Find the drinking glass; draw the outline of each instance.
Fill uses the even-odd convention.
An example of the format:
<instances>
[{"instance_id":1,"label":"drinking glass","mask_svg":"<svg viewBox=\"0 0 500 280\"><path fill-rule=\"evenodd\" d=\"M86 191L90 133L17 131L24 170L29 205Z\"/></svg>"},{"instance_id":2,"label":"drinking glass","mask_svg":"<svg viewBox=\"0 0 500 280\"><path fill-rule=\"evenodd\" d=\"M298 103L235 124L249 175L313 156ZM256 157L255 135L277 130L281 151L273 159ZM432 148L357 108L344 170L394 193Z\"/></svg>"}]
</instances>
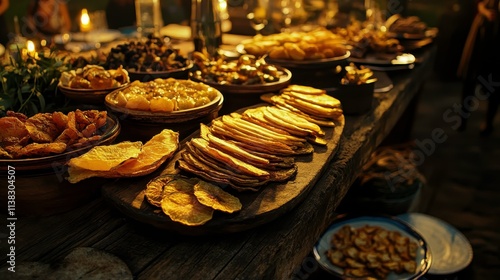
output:
<instances>
[{"instance_id":1,"label":"drinking glass","mask_svg":"<svg viewBox=\"0 0 500 280\"><path fill-rule=\"evenodd\" d=\"M247 17L250 21L250 24L257 34L261 34L262 29L264 29L268 23L268 16L269 0L247 0L245 6L246 4Z\"/></svg>"},{"instance_id":2,"label":"drinking glass","mask_svg":"<svg viewBox=\"0 0 500 280\"><path fill-rule=\"evenodd\" d=\"M162 18L160 6L160 0L135 0L136 13L137 27L138 32L141 37L150 35L159 36L159 31L162 25Z\"/></svg>"}]
</instances>

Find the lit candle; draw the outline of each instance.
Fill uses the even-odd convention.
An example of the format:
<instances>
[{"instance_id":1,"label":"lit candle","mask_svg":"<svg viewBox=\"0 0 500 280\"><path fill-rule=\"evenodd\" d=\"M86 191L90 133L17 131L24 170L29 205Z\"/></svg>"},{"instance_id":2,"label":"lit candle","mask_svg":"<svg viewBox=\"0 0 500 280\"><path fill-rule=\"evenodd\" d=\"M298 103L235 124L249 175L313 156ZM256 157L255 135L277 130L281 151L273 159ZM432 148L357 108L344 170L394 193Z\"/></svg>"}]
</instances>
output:
<instances>
[{"instance_id":1,"label":"lit candle","mask_svg":"<svg viewBox=\"0 0 500 280\"><path fill-rule=\"evenodd\" d=\"M91 24L89 15L87 9L82 9L80 21L80 31L83 32L87 32L91 30Z\"/></svg>"},{"instance_id":2,"label":"lit candle","mask_svg":"<svg viewBox=\"0 0 500 280\"><path fill-rule=\"evenodd\" d=\"M35 45L33 41L29 40L28 39L26 46L27 50L27 54L29 57L37 59L38 58L38 54L36 52Z\"/></svg>"}]
</instances>

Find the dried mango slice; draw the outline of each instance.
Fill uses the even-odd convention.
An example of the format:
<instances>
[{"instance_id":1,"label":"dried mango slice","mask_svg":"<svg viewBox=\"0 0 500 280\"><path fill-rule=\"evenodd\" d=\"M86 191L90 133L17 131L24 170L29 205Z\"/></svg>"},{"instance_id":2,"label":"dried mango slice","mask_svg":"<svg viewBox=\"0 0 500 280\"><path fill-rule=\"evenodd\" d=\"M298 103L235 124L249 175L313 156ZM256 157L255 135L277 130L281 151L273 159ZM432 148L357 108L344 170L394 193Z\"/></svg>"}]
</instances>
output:
<instances>
[{"instance_id":1,"label":"dried mango slice","mask_svg":"<svg viewBox=\"0 0 500 280\"><path fill-rule=\"evenodd\" d=\"M153 166L159 167L167 159L171 157L178 148L179 144L179 133L173 131L168 129L164 129L158 134L154 136L147 142L143 145L142 150L137 158L131 159L118 166L114 171L119 174L125 176L132 176L145 175L144 173L150 170L149 166Z\"/></svg>"},{"instance_id":2,"label":"dried mango slice","mask_svg":"<svg viewBox=\"0 0 500 280\"><path fill-rule=\"evenodd\" d=\"M143 144L139 141L135 142L125 141L117 144L103 146L98 146L94 147L86 153L78 157L72 159L67 163L71 167L77 167L77 168L95 171L108 171L116 167L125 161L131 158L137 158L141 151Z\"/></svg>"},{"instance_id":3,"label":"dried mango slice","mask_svg":"<svg viewBox=\"0 0 500 280\"><path fill-rule=\"evenodd\" d=\"M70 175L66 178L69 182L74 184L85 179L93 177L103 177L107 173L104 171L95 171L69 166L68 169L68 175Z\"/></svg>"},{"instance_id":4,"label":"dried mango slice","mask_svg":"<svg viewBox=\"0 0 500 280\"><path fill-rule=\"evenodd\" d=\"M194 187L194 194L200 203L204 205L223 212L232 213L241 210L242 205L239 199L217 186L204 181L199 181Z\"/></svg>"},{"instance_id":5,"label":"dried mango slice","mask_svg":"<svg viewBox=\"0 0 500 280\"><path fill-rule=\"evenodd\" d=\"M161 203L162 211L174 221L179 222L186 225L193 226L201 225L212 219L213 215L214 209L206 206L200 203L194 194L194 185L192 181L182 180L175 180L170 182L165 186Z\"/></svg>"}]
</instances>

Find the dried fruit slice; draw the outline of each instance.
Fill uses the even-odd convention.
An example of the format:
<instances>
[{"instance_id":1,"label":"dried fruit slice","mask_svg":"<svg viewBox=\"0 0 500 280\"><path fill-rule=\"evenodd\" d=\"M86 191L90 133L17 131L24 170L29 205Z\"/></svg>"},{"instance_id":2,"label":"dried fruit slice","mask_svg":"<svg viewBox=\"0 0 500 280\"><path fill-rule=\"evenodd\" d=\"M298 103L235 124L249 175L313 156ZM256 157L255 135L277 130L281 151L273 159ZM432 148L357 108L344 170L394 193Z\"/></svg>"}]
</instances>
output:
<instances>
[{"instance_id":1,"label":"dried fruit slice","mask_svg":"<svg viewBox=\"0 0 500 280\"><path fill-rule=\"evenodd\" d=\"M90 171L88 170L70 166L68 168L68 174L67 181L73 184L77 183L85 179L98 176L101 174L105 174L105 172L101 171Z\"/></svg>"},{"instance_id":2,"label":"dried fruit slice","mask_svg":"<svg viewBox=\"0 0 500 280\"><path fill-rule=\"evenodd\" d=\"M301 93L305 94L314 95L318 95L326 93L326 91L322 89L317 88L308 86L293 84L291 85L281 91L283 92L287 92L292 91Z\"/></svg>"},{"instance_id":3,"label":"dried fruit slice","mask_svg":"<svg viewBox=\"0 0 500 280\"><path fill-rule=\"evenodd\" d=\"M131 158L136 158L140 154L143 144L139 141L135 142L125 141L120 143L111 145L94 147L86 153L78 157L70 159L68 163L69 167L75 167L81 169L96 171L108 171L116 167L123 162Z\"/></svg>"},{"instance_id":4,"label":"dried fruit slice","mask_svg":"<svg viewBox=\"0 0 500 280\"><path fill-rule=\"evenodd\" d=\"M161 207L164 213L174 221L179 222L186 225L193 226L201 225L212 219L214 209L206 206L200 203L194 194L194 185L192 182L184 180L173 180L164 187L163 198L161 202Z\"/></svg>"},{"instance_id":5,"label":"dried fruit slice","mask_svg":"<svg viewBox=\"0 0 500 280\"><path fill-rule=\"evenodd\" d=\"M52 154L58 154L62 153L67 149L67 144L54 142L55 143L32 143L25 146L15 152L14 155L17 157L34 157Z\"/></svg>"},{"instance_id":6,"label":"dried fruit slice","mask_svg":"<svg viewBox=\"0 0 500 280\"><path fill-rule=\"evenodd\" d=\"M301 93L293 91L289 91L291 92L286 92L286 95L314 104L324 107L331 108L340 108L341 104L339 100L327 94L314 95L306 94Z\"/></svg>"},{"instance_id":7,"label":"dried fruit slice","mask_svg":"<svg viewBox=\"0 0 500 280\"><path fill-rule=\"evenodd\" d=\"M154 136L147 142L143 145L142 150L137 158L130 159L119 166L113 171L124 176L134 176L145 175L150 170L149 166L153 166L159 167L167 159L171 157L178 148L179 144L179 133L173 131L168 129L164 129L158 134Z\"/></svg>"},{"instance_id":8,"label":"dried fruit slice","mask_svg":"<svg viewBox=\"0 0 500 280\"><path fill-rule=\"evenodd\" d=\"M214 209L229 213L232 213L241 210L242 206L241 202L238 198L223 190L217 186L204 181L199 181L194 187L194 193L196 197L201 204L205 205Z\"/></svg>"},{"instance_id":9,"label":"dried fruit slice","mask_svg":"<svg viewBox=\"0 0 500 280\"><path fill-rule=\"evenodd\" d=\"M155 206L162 208L161 207L161 203L163 196L163 190L166 184L167 184L175 178L174 176L160 176L153 179L147 184L145 192L145 196L148 202Z\"/></svg>"}]
</instances>

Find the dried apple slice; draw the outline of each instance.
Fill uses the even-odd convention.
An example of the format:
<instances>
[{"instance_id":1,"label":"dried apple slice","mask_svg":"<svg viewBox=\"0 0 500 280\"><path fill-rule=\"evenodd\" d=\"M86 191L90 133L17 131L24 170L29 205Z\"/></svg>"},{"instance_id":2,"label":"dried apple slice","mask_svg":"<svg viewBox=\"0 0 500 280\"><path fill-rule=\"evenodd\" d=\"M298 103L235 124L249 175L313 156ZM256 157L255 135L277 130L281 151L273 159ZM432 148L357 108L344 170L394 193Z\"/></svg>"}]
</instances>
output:
<instances>
[{"instance_id":1,"label":"dried apple slice","mask_svg":"<svg viewBox=\"0 0 500 280\"><path fill-rule=\"evenodd\" d=\"M238 198L223 190L217 186L204 181L199 181L194 187L194 194L200 203L207 206L220 211L231 213L241 210L242 206L241 202Z\"/></svg>"},{"instance_id":2,"label":"dried apple slice","mask_svg":"<svg viewBox=\"0 0 500 280\"><path fill-rule=\"evenodd\" d=\"M206 206L200 203L194 193L194 183L184 180L173 180L164 187L163 197L161 201L161 207L164 213L172 219L172 220L186 225L193 226L201 225L212 219L214 209Z\"/></svg>"}]
</instances>

